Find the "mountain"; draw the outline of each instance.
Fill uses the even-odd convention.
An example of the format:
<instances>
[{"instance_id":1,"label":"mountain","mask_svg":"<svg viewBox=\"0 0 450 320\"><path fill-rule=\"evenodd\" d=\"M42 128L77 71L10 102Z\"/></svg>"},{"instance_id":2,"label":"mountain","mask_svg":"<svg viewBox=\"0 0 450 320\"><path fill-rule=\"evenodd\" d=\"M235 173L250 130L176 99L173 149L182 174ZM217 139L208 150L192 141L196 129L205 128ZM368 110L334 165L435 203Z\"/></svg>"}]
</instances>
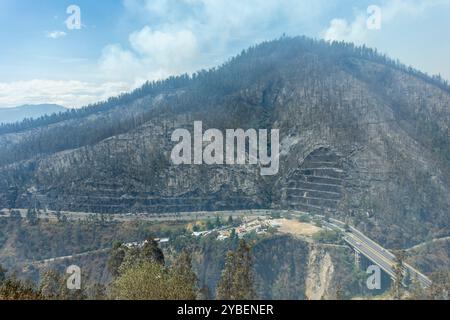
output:
<instances>
[{"instance_id":1,"label":"mountain","mask_svg":"<svg viewBox=\"0 0 450 320\"><path fill-rule=\"evenodd\" d=\"M136 211L153 213L207 210L265 208L276 207L319 213L347 220L389 248L399 248L413 245L431 237L450 235L450 89L447 83L438 77L432 77L379 54L376 50L345 43L330 43L299 37L279 39L252 47L218 68L147 84L131 93L112 98L105 102L24 123L0 126L0 207L27 208L35 204L49 209L109 213ZM281 145L280 170L276 176L261 176L256 166L174 166L168 161L174 144L169 137L176 128L192 129L195 120L202 120L204 129L249 128L279 129Z\"/></svg>"},{"instance_id":2,"label":"mountain","mask_svg":"<svg viewBox=\"0 0 450 320\"><path fill-rule=\"evenodd\" d=\"M0 108L0 123L10 123L19 122L27 118L29 119L32 118L36 119L44 115L50 115L54 113L65 112L67 109L62 106L54 104L40 104L38 105L24 105L16 107L8 108Z\"/></svg>"}]
</instances>

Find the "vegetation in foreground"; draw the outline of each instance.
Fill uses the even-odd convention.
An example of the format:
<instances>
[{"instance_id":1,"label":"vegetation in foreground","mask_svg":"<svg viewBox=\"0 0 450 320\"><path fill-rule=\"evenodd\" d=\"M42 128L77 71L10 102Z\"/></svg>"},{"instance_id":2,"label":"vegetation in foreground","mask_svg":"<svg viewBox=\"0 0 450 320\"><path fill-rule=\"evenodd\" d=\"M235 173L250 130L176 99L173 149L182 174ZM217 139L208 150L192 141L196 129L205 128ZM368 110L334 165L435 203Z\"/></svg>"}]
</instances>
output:
<instances>
[{"instance_id":1,"label":"vegetation in foreground","mask_svg":"<svg viewBox=\"0 0 450 320\"><path fill-rule=\"evenodd\" d=\"M52 269L47 271L42 277L38 288L30 282L17 279L15 275L7 277L6 270L0 267L0 300L79 300L90 299L99 300L108 299L131 300L186 300L207 299L211 298L206 288L198 288L197 276L193 270L190 252L185 250L178 255L172 265L166 265L164 254L154 239L149 238L142 247L127 247L117 242L112 249L108 262L108 267L114 279L106 286L99 284L89 284L79 290L67 290L67 277ZM250 252L250 246L242 239L236 250L228 253L224 269L217 288L217 297L224 300L239 299L252 299L257 298L255 294L252 258Z\"/></svg>"},{"instance_id":2,"label":"vegetation in foreground","mask_svg":"<svg viewBox=\"0 0 450 320\"><path fill-rule=\"evenodd\" d=\"M110 253L108 261L108 269L113 276L111 281L106 285L95 283L88 283L79 290L71 290L67 288L68 276L64 275L53 269L47 270L40 279L39 285L35 285L31 282L18 279L16 275L6 276L6 270L0 266L0 300L103 300L107 299L122 300L201 300L213 299L207 287L199 287L198 277L194 271L192 264L191 250L184 250L178 254L170 265L166 262L164 254L154 239L150 238L142 246L130 247L115 243ZM255 284L254 266L251 251L251 246L244 240L240 240L235 250L231 250L227 253L224 267L216 288L215 297L220 300L250 300L259 298ZM433 284L427 291L416 285L412 284L411 289L407 291L402 288L398 281L394 282L390 291L384 295L385 299L421 299L440 300L449 298L450 286L450 272L440 271L432 275ZM346 299L340 290L336 291L342 294L335 299ZM399 259L399 266L403 263Z\"/></svg>"}]
</instances>

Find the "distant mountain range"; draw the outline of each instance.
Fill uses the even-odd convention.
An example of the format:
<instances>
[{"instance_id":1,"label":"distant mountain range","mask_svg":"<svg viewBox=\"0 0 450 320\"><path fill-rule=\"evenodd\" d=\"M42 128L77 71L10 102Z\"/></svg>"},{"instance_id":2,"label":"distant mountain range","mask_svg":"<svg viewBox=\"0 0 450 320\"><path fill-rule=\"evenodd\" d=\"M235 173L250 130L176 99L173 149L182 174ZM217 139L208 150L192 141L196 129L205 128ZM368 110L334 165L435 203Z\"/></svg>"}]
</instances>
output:
<instances>
[{"instance_id":1,"label":"distant mountain range","mask_svg":"<svg viewBox=\"0 0 450 320\"><path fill-rule=\"evenodd\" d=\"M16 122L21 121L26 118L38 118L44 115L49 115L55 113L63 112L67 110L67 109L60 105L52 104L40 104L38 105L24 105L16 107L8 108L0 108L0 123L12 123Z\"/></svg>"}]
</instances>

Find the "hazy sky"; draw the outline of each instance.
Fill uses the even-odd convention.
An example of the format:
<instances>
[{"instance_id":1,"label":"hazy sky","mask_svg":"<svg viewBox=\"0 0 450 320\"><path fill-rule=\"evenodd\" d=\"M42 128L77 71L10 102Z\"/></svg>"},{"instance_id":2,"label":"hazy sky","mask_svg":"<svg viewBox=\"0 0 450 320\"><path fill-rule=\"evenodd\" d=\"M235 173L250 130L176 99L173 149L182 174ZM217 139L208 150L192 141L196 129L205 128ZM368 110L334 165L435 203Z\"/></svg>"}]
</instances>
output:
<instances>
[{"instance_id":1,"label":"hazy sky","mask_svg":"<svg viewBox=\"0 0 450 320\"><path fill-rule=\"evenodd\" d=\"M57 103L69 107L78 107L139 86L146 80L161 79L173 74L190 73L199 69L219 65L248 46L286 34L291 36L302 35L330 40L346 40L374 47L394 58L431 74L439 74L450 80L450 0L188 0L114 0L104 1L82 0L0 0L0 107L32 103ZM66 12L69 5L78 5L81 13L81 29L69 29L64 21L71 15ZM372 4L381 8L381 26L379 30L367 29L366 22L370 15L367 10Z\"/></svg>"}]
</instances>

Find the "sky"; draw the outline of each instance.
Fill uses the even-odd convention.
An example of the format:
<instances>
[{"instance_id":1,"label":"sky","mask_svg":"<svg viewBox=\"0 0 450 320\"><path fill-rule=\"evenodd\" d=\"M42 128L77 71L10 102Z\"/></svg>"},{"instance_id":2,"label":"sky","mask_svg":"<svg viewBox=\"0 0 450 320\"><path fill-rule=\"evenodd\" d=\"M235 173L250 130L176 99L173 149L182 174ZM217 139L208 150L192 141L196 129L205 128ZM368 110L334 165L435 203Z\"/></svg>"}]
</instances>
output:
<instances>
[{"instance_id":1,"label":"sky","mask_svg":"<svg viewBox=\"0 0 450 320\"><path fill-rule=\"evenodd\" d=\"M82 0L0 0L0 107L11 107L24 104L55 103L71 108L77 108L135 88L148 80L163 79L171 75L189 73L219 65L249 46L285 35L292 36L303 35L328 41L342 40L374 47L389 56L430 74L440 74L450 81L450 0L220 0L112 0L104 1Z\"/></svg>"}]
</instances>

